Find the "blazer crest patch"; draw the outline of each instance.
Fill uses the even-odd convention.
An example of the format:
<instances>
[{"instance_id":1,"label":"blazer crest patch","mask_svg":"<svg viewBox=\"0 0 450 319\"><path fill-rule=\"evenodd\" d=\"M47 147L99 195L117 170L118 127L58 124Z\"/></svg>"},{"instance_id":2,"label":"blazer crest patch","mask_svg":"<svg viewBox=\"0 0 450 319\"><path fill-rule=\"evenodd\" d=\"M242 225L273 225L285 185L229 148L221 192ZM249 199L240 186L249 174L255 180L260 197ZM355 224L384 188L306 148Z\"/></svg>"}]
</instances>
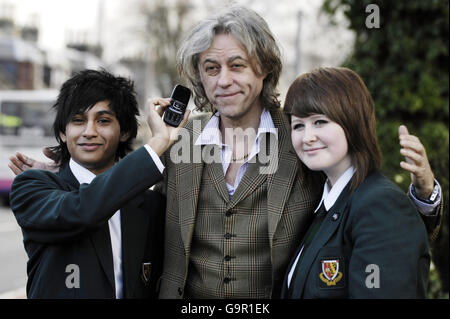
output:
<instances>
[{"instance_id":1,"label":"blazer crest patch","mask_svg":"<svg viewBox=\"0 0 450 319\"><path fill-rule=\"evenodd\" d=\"M322 260L321 263L322 271L319 275L320 279L328 286L334 286L341 280L343 276L342 272L339 272L339 259L333 259L331 260Z\"/></svg>"}]
</instances>

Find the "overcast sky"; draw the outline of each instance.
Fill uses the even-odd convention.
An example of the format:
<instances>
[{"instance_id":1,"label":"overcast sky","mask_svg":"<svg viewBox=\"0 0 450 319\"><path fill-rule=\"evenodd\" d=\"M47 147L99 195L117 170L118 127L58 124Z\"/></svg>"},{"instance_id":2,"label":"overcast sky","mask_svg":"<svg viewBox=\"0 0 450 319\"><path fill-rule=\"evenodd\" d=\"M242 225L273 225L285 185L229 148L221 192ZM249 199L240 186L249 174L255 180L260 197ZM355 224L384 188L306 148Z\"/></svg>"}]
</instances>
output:
<instances>
[{"instance_id":1,"label":"overcast sky","mask_svg":"<svg viewBox=\"0 0 450 319\"><path fill-rule=\"evenodd\" d=\"M39 44L46 49L58 49L64 46L68 30L69 31L79 30L89 32L94 41L97 34L91 30L96 30L98 18L98 10L99 0L4 0L0 0L0 10L5 12L5 5L11 4L14 9L12 13L17 24L22 25L37 24L40 30ZM106 15L113 12L119 0L107 0Z\"/></svg>"},{"instance_id":2,"label":"overcast sky","mask_svg":"<svg viewBox=\"0 0 450 319\"><path fill-rule=\"evenodd\" d=\"M322 0L238 0L234 2L244 4L255 10L265 18L279 42L286 62L295 60L295 47L298 23L297 12L302 11L301 38L301 46L302 54L310 54L322 56L328 56L328 64L338 64L351 48L351 37L344 27L338 28L327 28L316 19ZM102 0L0 0L0 15L6 15L8 4L14 8L12 14L17 24L22 25L36 24L40 29L39 46L46 50L55 50L62 49L68 39L69 34L75 31L88 36L87 40L91 43L96 43L98 36L99 6ZM132 1L126 0L103 0L103 42L106 61L111 61L120 58L123 50L129 50L132 45L123 34L124 30L130 22L137 18L133 15ZM213 6L216 2L218 7L223 7L226 0L211 0L207 2L208 6ZM198 11L204 7L202 0L196 0L198 4Z\"/></svg>"}]
</instances>

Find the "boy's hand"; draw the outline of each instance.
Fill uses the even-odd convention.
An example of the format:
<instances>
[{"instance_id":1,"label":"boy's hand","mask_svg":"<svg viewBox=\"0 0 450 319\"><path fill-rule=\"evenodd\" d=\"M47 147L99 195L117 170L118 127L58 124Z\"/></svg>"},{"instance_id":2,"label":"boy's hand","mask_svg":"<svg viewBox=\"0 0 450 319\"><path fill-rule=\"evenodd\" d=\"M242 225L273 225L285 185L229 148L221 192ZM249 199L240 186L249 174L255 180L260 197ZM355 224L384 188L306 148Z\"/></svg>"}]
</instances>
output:
<instances>
[{"instance_id":1,"label":"boy's hand","mask_svg":"<svg viewBox=\"0 0 450 319\"><path fill-rule=\"evenodd\" d=\"M163 121L162 116L166 107L170 105L171 98L156 98L147 101L147 122L149 126L152 133L151 137L147 143L159 156L163 154L174 142L178 136L178 132L186 123L190 113L190 110L187 109L185 113L182 121L178 127L173 127L167 124Z\"/></svg>"}]
</instances>

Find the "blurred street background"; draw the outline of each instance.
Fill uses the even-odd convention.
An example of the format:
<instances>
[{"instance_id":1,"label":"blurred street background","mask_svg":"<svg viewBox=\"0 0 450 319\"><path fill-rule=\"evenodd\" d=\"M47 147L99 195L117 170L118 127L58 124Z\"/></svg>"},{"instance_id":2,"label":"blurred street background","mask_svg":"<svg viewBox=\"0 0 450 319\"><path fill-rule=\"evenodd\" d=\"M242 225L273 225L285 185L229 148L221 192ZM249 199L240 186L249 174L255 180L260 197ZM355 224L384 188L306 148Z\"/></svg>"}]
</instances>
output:
<instances>
[{"instance_id":1,"label":"blurred street background","mask_svg":"<svg viewBox=\"0 0 450 319\"><path fill-rule=\"evenodd\" d=\"M1 206L0 209L0 264L0 299L5 298L25 298L26 273L26 267L27 257L22 242L22 235L19 227L9 207Z\"/></svg>"},{"instance_id":2,"label":"blurred street background","mask_svg":"<svg viewBox=\"0 0 450 319\"><path fill-rule=\"evenodd\" d=\"M209 0L0 0L0 298L23 298L26 281L26 259L20 230L7 204L7 196L13 177L7 166L9 156L19 151L43 161L42 147L54 145L51 127L53 116L51 106L62 83L75 73L86 68L104 68L113 73L133 78L142 114L146 98L159 96L168 97L175 83L182 83L176 72L175 56L180 41L199 20L230 4L233 1ZM426 148L432 168L443 189L445 208L444 221L439 238L432 245L433 264L430 273L429 298L448 298L449 247L448 240L449 95L448 68L449 38L449 2L444 0L301 0L239 0L233 2L248 6L265 18L282 48L283 71L279 86L281 102L290 84L300 74L322 66L347 66L359 73L367 84L376 104L378 127L378 137L383 155L383 172L406 191L410 181L409 175L401 171L397 129L400 124L406 124L412 134L419 136ZM139 146L149 133L143 116L135 147Z\"/></svg>"}]
</instances>

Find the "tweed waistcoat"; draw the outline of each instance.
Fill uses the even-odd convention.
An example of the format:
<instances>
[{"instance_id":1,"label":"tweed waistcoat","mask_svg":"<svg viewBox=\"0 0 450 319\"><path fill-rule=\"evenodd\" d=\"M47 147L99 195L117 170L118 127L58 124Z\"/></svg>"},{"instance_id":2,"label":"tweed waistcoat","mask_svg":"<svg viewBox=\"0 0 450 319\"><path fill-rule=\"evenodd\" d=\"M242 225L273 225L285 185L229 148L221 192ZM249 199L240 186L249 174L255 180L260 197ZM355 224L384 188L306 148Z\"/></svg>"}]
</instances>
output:
<instances>
[{"instance_id":1,"label":"tweed waistcoat","mask_svg":"<svg viewBox=\"0 0 450 319\"><path fill-rule=\"evenodd\" d=\"M272 273L270 247L268 229L267 202L267 184L265 180L249 194L244 194L248 188L245 181L254 174L258 174L258 164L250 163L246 173L246 177L236 190L234 196L245 196L240 200L234 203L228 196L221 164L212 163L204 165L197 209L196 221L192 241L189 265L189 274L186 282L185 297L192 298L270 298L272 279Z\"/></svg>"}]
</instances>

